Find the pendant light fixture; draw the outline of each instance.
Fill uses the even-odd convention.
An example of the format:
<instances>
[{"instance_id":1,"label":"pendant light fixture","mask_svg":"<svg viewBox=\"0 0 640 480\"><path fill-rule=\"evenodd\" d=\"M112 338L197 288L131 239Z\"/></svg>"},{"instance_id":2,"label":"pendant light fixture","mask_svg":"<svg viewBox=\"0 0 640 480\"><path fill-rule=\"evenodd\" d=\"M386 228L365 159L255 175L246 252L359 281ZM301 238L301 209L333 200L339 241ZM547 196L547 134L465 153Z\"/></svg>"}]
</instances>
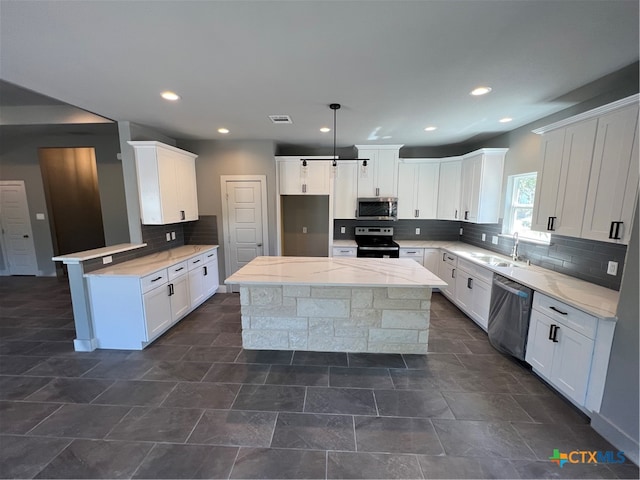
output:
<instances>
[{"instance_id":1,"label":"pendant light fixture","mask_svg":"<svg viewBox=\"0 0 640 480\"><path fill-rule=\"evenodd\" d=\"M332 169L336 170L338 161L336 153L336 146L337 110L341 109L341 104L337 103L330 103L329 107L333 112L333 154L332 158L327 158L301 159L303 167L306 168L307 162L312 161L326 161L330 160L332 163ZM362 165L363 171L366 171L367 163L367 159L343 158L342 160L363 160Z\"/></svg>"}]
</instances>

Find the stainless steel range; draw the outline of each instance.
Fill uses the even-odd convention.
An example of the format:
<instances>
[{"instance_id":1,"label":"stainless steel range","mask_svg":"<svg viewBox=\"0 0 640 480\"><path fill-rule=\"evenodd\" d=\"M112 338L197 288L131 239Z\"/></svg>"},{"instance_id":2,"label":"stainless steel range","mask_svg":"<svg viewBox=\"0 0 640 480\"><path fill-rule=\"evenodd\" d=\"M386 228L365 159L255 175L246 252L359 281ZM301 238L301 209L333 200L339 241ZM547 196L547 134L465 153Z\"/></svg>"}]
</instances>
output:
<instances>
[{"instance_id":1,"label":"stainless steel range","mask_svg":"<svg viewBox=\"0 0 640 480\"><path fill-rule=\"evenodd\" d=\"M393 241L393 227L355 227L355 238L357 245L357 257L382 258L399 258L399 245Z\"/></svg>"}]
</instances>

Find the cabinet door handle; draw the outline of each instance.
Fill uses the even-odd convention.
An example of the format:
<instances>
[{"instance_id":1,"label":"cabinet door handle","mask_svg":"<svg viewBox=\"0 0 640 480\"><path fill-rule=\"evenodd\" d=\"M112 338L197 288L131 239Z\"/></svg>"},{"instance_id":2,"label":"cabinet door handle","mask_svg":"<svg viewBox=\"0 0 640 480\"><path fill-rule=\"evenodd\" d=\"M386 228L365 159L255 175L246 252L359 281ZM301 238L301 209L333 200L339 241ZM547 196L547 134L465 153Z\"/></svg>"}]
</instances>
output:
<instances>
[{"instance_id":1,"label":"cabinet door handle","mask_svg":"<svg viewBox=\"0 0 640 480\"><path fill-rule=\"evenodd\" d=\"M442 261L444 262L446 258L446 253L443 253Z\"/></svg>"},{"instance_id":2,"label":"cabinet door handle","mask_svg":"<svg viewBox=\"0 0 640 480\"><path fill-rule=\"evenodd\" d=\"M551 218L553 217L548 217L547 228L548 232L549 231L551 230ZM613 224L612 227L613 229Z\"/></svg>"},{"instance_id":3,"label":"cabinet door handle","mask_svg":"<svg viewBox=\"0 0 640 480\"><path fill-rule=\"evenodd\" d=\"M553 216L549 218L547 230L551 231L555 231L555 222L557 218L558 217Z\"/></svg>"},{"instance_id":4,"label":"cabinet door handle","mask_svg":"<svg viewBox=\"0 0 640 480\"><path fill-rule=\"evenodd\" d=\"M467 220L468 220L468 217L469 211L465 211L464 215L464 219Z\"/></svg>"},{"instance_id":5,"label":"cabinet door handle","mask_svg":"<svg viewBox=\"0 0 640 480\"><path fill-rule=\"evenodd\" d=\"M456 269L452 269L451 275L453 279L454 277L455 279L455 273Z\"/></svg>"},{"instance_id":6,"label":"cabinet door handle","mask_svg":"<svg viewBox=\"0 0 640 480\"><path fill-rule=\"evenodd\" d=\"M615 238L614 237L614 232L616 224L616 222L611 222L611 224L608 238L611 239Z\"/></svg>"},{"instance_id":7,"label":"cabinet door handle","mask_svg":"<svg viewBox=\"0 0 640 480\"><path fill-rule=\"evenodd\" d=\"M152 283L162 279L164 277L160 276L158 277L157 277L151 280Z\"/></svg>"},{"instance_id":8,"label":"cabinet door handle","mask_svg":"<svg viewBox=\"0 0 640 480\"><path fill-rule=\"evenodd\" d=\"M459 210L455 209L454 218L457 219L458 217L458 211Z\"/></svg>"},{"instance_id":9,"label":"cabinet door handle","mask_svg":"<svg viewBox=\"0 0 640 480\"><path fill-rule=\"evenodd\" d=\"M548 339L552 341L553 339L553 334L555 325L553 324L551 324L549 330L549 334Z\"/></svg>"},{"instance_id":10,"label":"cabinet door handle","mask_svg":"<svg viewBox=\"0 0 640 480\"><path fill-rule=\"evenodd\" d=\"M206 264L203 268L203 275L206 276L208 275L208 270Z\"/></svg>"},{"instance_id":11,"label":"cabinet door handle","mask_svg":"<svg viewBox=\"0 0 640 480\"><path fill-rule=\"evenodd\" d=\"M307 185L305 184L303 184L302 187L302 193L306 193L307 189Z\"/></svg>"},{"instance_id":12,"label":"cabinet door handle","mask_svg":"<svg viewBox=\"0 0 640 480\"><path fill-rule=\"evenodd\" d=\"M552 341L555 343L558 343L558 339L557 338L558 332L560 327L557 325L555 325L555 329L554 329Z\"/></svg>"},{"instance_id":13,"label":"cabinet door handle","mask_svg":"<svg viewBox=\"0 0 640 480\"><path fill-rule=\"evenodd\" d=\"M472 289L473 288L472 286L473 278L468 278L467 281L467 287L468 289Z\"/></svg>"},{"instance_id":14,"label":"cabinet door handle","mask_svg":"<svg viewBox=\"0 0 640 480\"><path fill-rule=\"evenodd\" d=\"M186 216L185 217L185 212L184 210L180 210L180 214L181 220L185 220Z\"/></svg>"},{"instance_id":15,"label":"cabinet door handle","mask_svg":"<svg viewBox=\"0 0 640 480\"><path fill-rule=\"evenodd\" d=\"M620 238L621 240L620 233L620 228L623 224L623 222L612 222L616 224L616 227L613 239L619 240Z\"/></svg>"},{"instance_id":16,"label":"cabinet door handle","mask_svg":"<svg viewBox=\"0 0 640 480\"><path fill-rule=\"evenodd\" d=\"M560 310L553 306L550 306L549 308L558 313L562 315L567 315L568 313Z\"/></svg>"},{"instance_id":17,"label":"cabinet door handle","mask_svg":"<svg viewBox=\"0 0 640 480\"><path fill-rule=\"evenodd\" d=\"M376 187L375 192L375 196L379 196L381 194L379 193L380 191L379 187Z\"/></svg>"},{"instance_id":18,"label":"cabinet door handle","mask_svg":"<svg viewBox=\"0 0 640 480\"><path fill-rule=\"evenodd\" d=\"M174 289L173 284L169 284L168 287L169 291L168 296L172 296L174 293Z\"/></svg>"}]
</instances>

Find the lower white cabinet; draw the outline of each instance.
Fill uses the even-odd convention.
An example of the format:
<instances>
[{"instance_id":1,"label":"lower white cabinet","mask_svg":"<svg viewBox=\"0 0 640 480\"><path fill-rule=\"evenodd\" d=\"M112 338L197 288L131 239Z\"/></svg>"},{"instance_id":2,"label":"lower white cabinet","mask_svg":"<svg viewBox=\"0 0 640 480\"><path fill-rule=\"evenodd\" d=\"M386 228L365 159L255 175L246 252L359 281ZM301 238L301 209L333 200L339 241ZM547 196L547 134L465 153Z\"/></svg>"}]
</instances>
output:
<instances>
[{"instance_id":1,"label":"lower white cabinet","mask_svg":"<svg viewBox=\"0 0 640 480\"><path fill-rule=\"evenodd\" d=\"M86 275L88 284L96 347L106 349L127 349L140 350L193 310L216 291L219 285L217 259L217 250L212 249L142 277L130 273L122 274Z\"/></svg>"},{"instance_id":2,"label":"lower white cabinet","mask_svg":"<svg viewBox=\"0 0 640 480\"><path fill-rule=\"evenodd\" d=\"M451 300L455 302L456 292L456 279L457 256L451 254L447 252L442 252L441 255L438 270L438 275L443 281L447 282L447 286L439 288L442 293Z\"/></svg>"},{"instance_id":3,"label":"lower white cabinet","mask_svg":"<svg viewBox=\"0 0 640 480\"><path fill-rule=\"evenodd\" d=\"M526 360L537 373L578 405L585 406L591 371L592 359L594 353L595 337L598 319L537 292L535 293L527 343Z\"/></svg>"},{"instance_id":4,"label":"lower white cabinet","mask_svg":"<svg viewBox=\"0 0 640 480\"><path fill-rule=\"evenodd\" d=\"M455 296L455 303L479 325L486 331L488 327L488 323L491 295L492 273L491 271L480 266L459 258L457 265L456 285Z\"/></svg>"},{"instance_id":5,"label":"lower white cabinet","mask_svg":"<svg viewBox=\"0 0 640 480\"><path fill-rule=\"evenodd\" d=\"M438 268L440 260L441 254L439 249L424 249L423 266L433 273L437 275L438 273Z\"/></svg>"},{"instance_id":6,"label":"lower white cabinet","mask_svg":"<svg viewBox=\"0 0 640 480\"><path fill-rule=\"evenodd\" d=\"M335 245L332 249L332 256L335 257L357 257L357 247L335 247Z\"/></svg>"}]
</instances>

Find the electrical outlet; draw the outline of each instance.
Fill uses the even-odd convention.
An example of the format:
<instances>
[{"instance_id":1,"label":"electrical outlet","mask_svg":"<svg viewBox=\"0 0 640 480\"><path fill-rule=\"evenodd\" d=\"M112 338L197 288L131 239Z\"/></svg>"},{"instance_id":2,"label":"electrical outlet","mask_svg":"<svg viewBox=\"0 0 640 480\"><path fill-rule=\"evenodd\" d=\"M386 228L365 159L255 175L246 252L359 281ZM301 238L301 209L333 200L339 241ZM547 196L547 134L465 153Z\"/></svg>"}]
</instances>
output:
<instances>
[{"instance_id":1,"label":"electrical outlet","mask_svg":"<svg viewBox=\"0 0 640 480\"><path fill-rule=\"evenodd\" d=\"M346 232L346 228L345 226L341 226L340 228L340 232L341 234L345 234Z\"/></svg>"},{"instance_id":2,"label":"electrical outlet","mask_svg":"<svg viewBox=\"0 0 640 480\"><path fill-rule=\"evenodd\" d=\"M416 228L415 229L415 233L416 235L420 235L420 228L418 227Z\"/></svg>"},{"instance_id":3,"label":"electrical outlet","mask_svg":"<svg viewBox=\"0 0 640 480\"><path fill-rule=\"evenodd\" d=\"M494 236L496 235L492 236L492 244L496 244L497 246L498 242L498 236Z\"/></svg>"},{"instance_id":4,"label":"electrical outlet","mask_svg":"<svg viewBox=\"0 0 640 480\"><path fill-rule=\"evenodd\" d=\"M113 259L112 256L106 256L102 258L102 262L103 264L107 264L112 263Z\"/></svg>"},{"instance_id":5,"label":"electrical outlet","mask_svg":"<svg viewBox=\"0 0 640 480\"><path fill-rule=\"evenodd\" d=\"M171 239L174 240L176 239L176 235L175 231L172 231L171 234Z\"/></svg>"},{"instance_id":6,"label":"electrical outlet","mask_svg":"<svg viewBox=\"0 0 640 480\"><path fill-rule=\"evenodd\" d=\"M459 235L463 235L463 229L461 226L459 230Z\"/></svg>"},{"instance_id":7,"label":"electrical outlet","mask_svg":"<svg viewBox=\"0 0 640 480\"><path fill-rule=\"evenodd\" d=\"M616 274L617 276L618 262L610 261L609 261L608 263L607 274L615 276Z\"/></svg>"},{"instance_id":8,"label":"electrical outlet","mask_svg":"<svg viewBox=\"0 0 640 480\"><path fill-rule=\"evenodd\" d=\"M481 235L481 239L484 243L486 240L486 235L487 234L483 233Z\"/></svg>"},{"instance_id":9,"label":"electrical outlet","mask_svg":"<svg viewBox=\"0 0 640 480\"><path fill-rule=\"evenodd\" d=\"M304 226L302 228L302 233L305 234L307 233L307 228L308 227Z\"/></svg>"},{"instance_id":10,"label":"electrical outlet","mask_svg":"<svg viewBox=\"0 0 640 480\"><path fill-rule=\"evenodd\" d=\"M36 219L39 220L45 220L45 214L43 213L36 213Z\"/></svg>"},{"instance_id":11,"label":"electrical outlet","mask_svg":"<svg viewBox=\"0 0 640 480\"><path fill-rule=\"evenodd\" d=\"M166 234L166 241L170 241L171 239L171 235L168 231Z\"/></svg>"}]
</instances>

